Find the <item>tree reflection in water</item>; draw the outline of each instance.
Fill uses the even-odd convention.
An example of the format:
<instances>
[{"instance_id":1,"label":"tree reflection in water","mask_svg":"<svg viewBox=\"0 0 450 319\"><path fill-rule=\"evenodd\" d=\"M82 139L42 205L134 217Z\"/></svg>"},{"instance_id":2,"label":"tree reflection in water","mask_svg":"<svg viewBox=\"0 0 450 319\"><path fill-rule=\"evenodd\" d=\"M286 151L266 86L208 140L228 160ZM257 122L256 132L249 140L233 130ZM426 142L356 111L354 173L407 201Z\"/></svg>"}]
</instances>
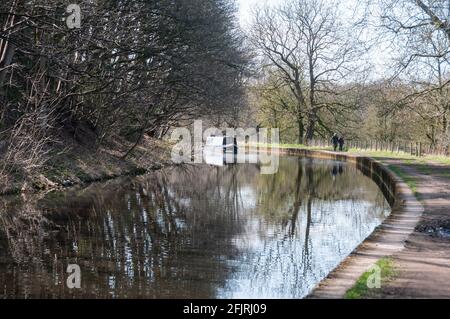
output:
<instances>
[{"instance_id":1,"label":"tree reflection in water","mask_svg":"<svg viewBox=\"0 0 450 319\"><path fill-rule=\"evenodd\" d=\"M0 296L11 298L37 297L50 298L64 297L129 298L220 298L224 297L269 298L294 298L303 297L367 236L388 215L389 206L374 183L354 168L341 163L288 157L282 157L277 175L260 175L258 166L251 164L216 167L206 165L170 168L141 177L123 179L95 185L81 191L5 199L0 204ZM65 285L67 264L78 263L82 270L82 289L69 290Z\"/></svg>"}]
</instances>

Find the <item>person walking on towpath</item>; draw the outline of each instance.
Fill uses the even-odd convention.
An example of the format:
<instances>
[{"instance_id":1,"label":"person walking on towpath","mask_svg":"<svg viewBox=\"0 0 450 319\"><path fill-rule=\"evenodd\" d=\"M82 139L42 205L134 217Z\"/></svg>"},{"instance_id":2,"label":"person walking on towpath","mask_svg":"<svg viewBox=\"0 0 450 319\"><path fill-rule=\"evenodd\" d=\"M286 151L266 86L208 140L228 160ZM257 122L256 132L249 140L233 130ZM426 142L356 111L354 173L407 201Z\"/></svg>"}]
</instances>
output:
<instances>
[{"instance_id":1,"label":"person walking on towpath","mask_svg":"<svg viewBox=\"0 0 450 319\"><path fill-rule=\"evenodd\" d=\"M341 151L341 153L344 149L345 141L343 136L341 136L338 141L339 145L339 151Z\"/></svg>"},{"instance_id":2,"label":"person walking on towpath","mask_svg":"<svg viewBox=\"0 0 450 319\"><path fill-rule=\"evenodd\" d=\"M331 142L332 142L334 151L337 151L339 140L339 138L336 132L332 137Z\"/></svg>"}]
</instances>

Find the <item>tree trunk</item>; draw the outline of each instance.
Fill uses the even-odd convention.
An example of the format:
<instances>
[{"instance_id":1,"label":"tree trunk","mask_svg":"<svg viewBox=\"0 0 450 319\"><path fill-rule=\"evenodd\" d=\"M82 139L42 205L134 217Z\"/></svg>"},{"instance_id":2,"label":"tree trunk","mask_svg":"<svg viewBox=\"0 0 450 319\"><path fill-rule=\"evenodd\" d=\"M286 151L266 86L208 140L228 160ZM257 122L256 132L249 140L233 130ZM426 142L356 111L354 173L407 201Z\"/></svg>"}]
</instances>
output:
<instances>
[{"instance_id":1,"label":"tree trunk","mask_svg":"<svg viewBox=\"0 0 450 319\"><path fill-rule=\"evenodd\" d=\"M15 46L11 43L10 44L9 38L12 31L10 30L7 35L0 40L0 89L2 89L6 76L8 72L8 67L11 65L15 50ZM13 14L17 5L17 1L14 1L11 6L10 13L7 18L4 27L3 25L3 30L6 30L14 25L15 17ZM0 90L0 94L4 94L1 92Z\"/></svg>"},{"instance_id":2,"label":"tree trunk","mask_svg":"<svg viewBox=\"0 0 450 319\"><path fill-rule=\"evenodd\" d=\"M308 124L306 132L306 138L308 142L308 143L314 138L315 128L317 120L317 116L315 111L314 110L310 112L308 116Z\"/></svg>"},{"instance_id":3,"label":"tree trunk","mask_svg":"<svg viewBox=\"0 0 450 319\"><path fill-rule=\"evenodd\" d=\"M303 144L304 142L304 127L303 120L304 119L300 118L297 120L298 128L298 142L299 144Z\"/></svg>"},{"instance_id":4,"label":"tree trunk","mask_svg":"<svg viewBox=\"0 0 450 319\"><path fill-rule=\"evenodd\" d=\"M448 126L448 122L447 118L446 113L444 113L442 123L442 134L445 136L447 133Z\"/></svg>"}]
</instances>

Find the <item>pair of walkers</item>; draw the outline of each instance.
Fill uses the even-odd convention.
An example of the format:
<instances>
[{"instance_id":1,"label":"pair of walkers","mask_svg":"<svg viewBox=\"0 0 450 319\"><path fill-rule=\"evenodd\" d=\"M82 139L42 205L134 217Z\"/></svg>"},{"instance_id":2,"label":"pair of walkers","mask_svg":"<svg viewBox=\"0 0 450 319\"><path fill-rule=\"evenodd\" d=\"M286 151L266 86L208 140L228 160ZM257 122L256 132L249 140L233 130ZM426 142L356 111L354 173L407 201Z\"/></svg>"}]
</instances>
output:
<instances>
[{"instance_id":1,"label":"pair of walkers","mask_svg":"<svg viewBox=\"0 0 450 319\"><path fill-rule=\"evenodd\" d=\"M341 153L344 149L345 141L343 136L339 136L336 132L332 137L331 142L332 142L334 151L337 151L339 146L339 151L341 151Z\"/></svg>"}]
</instances>

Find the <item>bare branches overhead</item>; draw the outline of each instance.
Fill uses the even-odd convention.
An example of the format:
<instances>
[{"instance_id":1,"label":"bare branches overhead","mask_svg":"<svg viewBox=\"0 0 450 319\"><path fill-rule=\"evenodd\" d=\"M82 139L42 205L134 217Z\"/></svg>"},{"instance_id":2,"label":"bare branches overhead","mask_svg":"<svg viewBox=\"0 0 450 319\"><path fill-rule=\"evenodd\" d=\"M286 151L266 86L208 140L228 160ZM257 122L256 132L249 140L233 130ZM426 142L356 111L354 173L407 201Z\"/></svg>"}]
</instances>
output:
<instances>
[{"instance_id":1,"label":"bare branches overhead","mask_svg":"<svg viewBox=\"0 0 450 319\"><path fill-rule=\"evenodd\" d=\"M339 101L339 93L338 84L349 84L355 76L361 69L357 62L363 55L362 46L358 47L358 40L356 36L350 36L348 28L340 18L338 3L318 0L296 0L286 2L277 7L264 7L256 10L251 35L252 42L260 54L264 65L263 72L270 73L272 77L278 77L295 98L295 102L292 108L298 127L298 142L303 143L304 139L310 140L321 130L330 131L325 118L329 112L338 108L352 107Z\"/></svg>"},{"instance_id":2,"label":"bare branches overhead","mask_svg":"<svg viewBox=\"0 0 450 319\"><path fill-rule=\"evenodd\" d=\"M67 4L60 0L10 0L0 3L0 64L1 124L7 128L13 128L22 115L35 109L51 109L59 128L76 137L77 127L86 126L97 134L99 143L116 135L138 143L144 134L159 136L165 132L167 127L180 121L210 114L231 112L235 103L243 98L243 76L249 59L243 48L243 39L235 22L235 9L233 3L227 0L166 0L78 1L82 12L81 29L69 29L63 20Z\"/></svg>"}]
</instances>

